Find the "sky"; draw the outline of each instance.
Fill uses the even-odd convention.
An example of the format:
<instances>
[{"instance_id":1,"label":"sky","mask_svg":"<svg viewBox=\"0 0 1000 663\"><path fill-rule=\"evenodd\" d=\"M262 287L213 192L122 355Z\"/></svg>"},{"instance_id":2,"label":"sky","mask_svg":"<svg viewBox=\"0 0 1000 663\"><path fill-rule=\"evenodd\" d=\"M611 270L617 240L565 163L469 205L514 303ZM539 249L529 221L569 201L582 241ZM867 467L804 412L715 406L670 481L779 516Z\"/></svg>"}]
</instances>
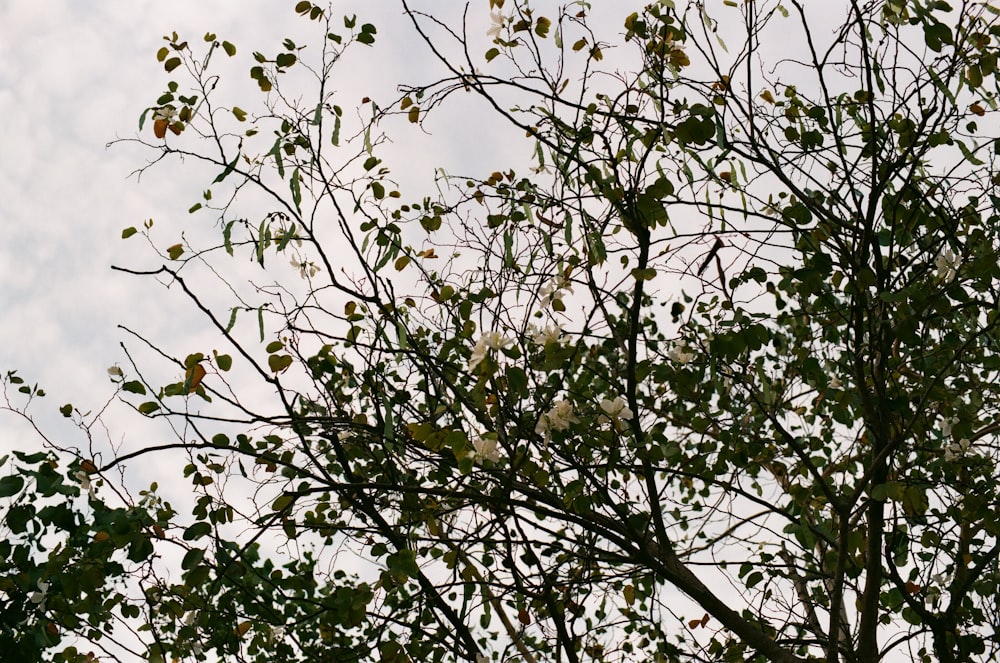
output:
<instances>
[{"instance_id":1,"label":"sky","mask_svg":"<svg viewBox=\"0 0 1000 663\"><path fill-rule=\"evenodd\" d=\"M49 395L33 408L59 436L65 433L55 409L68 401L86 411L98 407L114 391L105 369L123 361L121 324L167 338L188 334L196 323L183 306L149 281L112 271L111 265L150 266L147 247L120 239L122 229L154 218L163 226L177 221L204 188L203 173L190 173L175 163L138 178L133 174L151 155L129 144L107 145L114 140L136 136L139 116L159 95L168 79L154 55L173 30L193 42L209 31L236 44L239 52L228 70L240 84L254 85L247 75L252 50L274 49L284 37L302 34L303 20L292 12L293 3L268 0L218 0L208 3L191 0L163 3L105 0L100 2L7 0L0 7L0 223L5 241L0 244L0 300L6 308L0 332L0 372L15 370L30 383L38 383ZM339 2L335 10L376 24L380 30L374 57L361 53L336 83L348 96L382 98L394 94L394 81L424 74L434 65L425 48L401 32L404 27L398 3ZM397 148L434 156L438 166L469 164L471 136L482 150L491 142L470 125L464 135L457 123L441 121L450 130L432 135L411 130ZM0 416L0 447L34 445L38 440L11 416ZM114 422L130 431L143 425L126 412L112 410ZM485 1L472 18L484 31L489 20ZM423 184L429 184L432 169L425 169Z\"/></svg>"},{"instance_id":2,"label":"sky","mask_svg":"<svg viewBox=\"0 0 1000 663\"><path fill-rule=\"evenodd\" d=\"M105 370L125 360L120 343L129 338L118 325L142 331L159 340L189 338L194 345L203 326L181 299L151 281L112 271L111 266L156 267L145 244L121 239L121 230L153 218L160 229L188 222L187 210L206 186L205 173L173 162L137 177L135 173L153 155L129 143L108 144L137 136L139 117L162 92L168 77L154 55L172 31L193 42L209 31L237 45L238 54L222 71L239 90L256 91L248 75L253 50L275 50L285 36L308 42L291 0L179 0L169 3L104 0L100 2L9 0L0 3L0 223L5 242L0 243L0 299L6 310L0 330L0 372L14 371L49 394L31 408L55 438L74 435L56 411L67 402L84 411L96 411L114 391ZM483 104L469 94L465 101L440 111L421 129L401 121L386 130L393 142L386 150L412 165L406 172L394 172L412 192L432 193L434 168L443 167L449 172L490 172L515 163L528 164L532 146L483 123ZM375 49L348 51L354 59L337 70L336 87L349 113L363 98L394 99L399 81L430 81L442 69L405 22L398 2L335 2L335 14L355 14L379 28ZM106 414L112 440L145 435L144 422L126 408L112 407ZM0 415L0 448L37 446L38 437L14 417ZM488 1L471 2L466 19L471 32L484 35L491 22ZM465 3L416 0L410 4L446 16L454 27ZM608 11L620 23L624 4L596 4L592 16Z\"/></svg>"}]
</instances>

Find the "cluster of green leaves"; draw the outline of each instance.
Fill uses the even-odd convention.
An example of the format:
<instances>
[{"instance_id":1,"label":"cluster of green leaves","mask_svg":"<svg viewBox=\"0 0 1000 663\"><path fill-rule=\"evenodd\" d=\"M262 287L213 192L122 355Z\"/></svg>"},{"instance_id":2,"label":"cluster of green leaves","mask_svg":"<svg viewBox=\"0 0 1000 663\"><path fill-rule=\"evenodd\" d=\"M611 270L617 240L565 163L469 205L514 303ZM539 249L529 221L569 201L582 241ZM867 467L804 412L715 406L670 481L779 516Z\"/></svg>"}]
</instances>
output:
<instances>
[{"instance_id":1,"label":"cluster of green leaves","mask_svg":"<svg viewBox=\"0 0 1000 663\"><path fill-rule=\"evenodd\" d=\"M117 624L139 617L143 602L129 596L129 583L146 572L152 555L157 517L142 507L112 508L98 498L80 499L89 492L81 487L98 468L88 461L61 467L52 453L41 452L29 454L16 451L0 460L6 474L0 481L0 497L6 502L0 511L3 521L0 548L0 643L6 656L25 661L48 660L75 663L95 660L95 654L76 641L95 642L111 637Z\"/></svg>"}]
</instances>

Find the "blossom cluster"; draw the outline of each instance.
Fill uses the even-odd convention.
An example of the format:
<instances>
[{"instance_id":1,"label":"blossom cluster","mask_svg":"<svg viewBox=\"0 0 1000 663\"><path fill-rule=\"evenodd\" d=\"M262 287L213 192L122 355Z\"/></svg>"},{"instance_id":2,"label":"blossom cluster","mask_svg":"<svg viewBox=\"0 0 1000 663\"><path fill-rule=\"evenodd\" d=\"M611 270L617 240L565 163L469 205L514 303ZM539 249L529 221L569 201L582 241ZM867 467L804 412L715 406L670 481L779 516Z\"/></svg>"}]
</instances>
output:
<instances>
[{"instance_id":1,"label":"blossom cluster","mask_svg":"<svg viewBox=\"0 0 1000 663\"><path fill-rule=\"evenodd\" d=\"M626 426L625 422L632 419L634 415L633 411L628 407L625 401L620 395L612 399L603 399L600 404L600 408L604 413L597 419L601 423L612 423L619 432L625 430Z\"/></svg>"},{"instance_id":2,"label":"blossom cluster","mask_svg":"<svg viewBox=\"0 0 1000 663\"><path fill-rule=\"evenodd\" d=\"M473 348L469 359L468 366L470 370L474 370L486 357L492 351L498 351L503 349L512 345L513 341L498 332L485 332L478 340Z\"/></svg>"},{"instance_id":3,"label":"blossom cluster","mask_svg":"<svg viewBox=\"0 0 1000 663\"><path fill-rule=\"evenodd\" d=\"M684 339L678 339L667 353L668 358L681 365L689 363L694 360L696 356L693 350Z\"/></svg>"},{"instance_id":4,"label":"blossom cluster","mask_svg":"<svg viewBox=\"0 0 1000 663\"><path fill-rule=\"evenodd\" d=\"M559 400L549 410L541 415L535 427L535 432L540 435L544 436L546 440L550 440L552 431L561 431L566 430L574 423L579 423L579 419L575 416L572 403L567 400Z\"/></svg>"},{"instance_id":5,"label":"blossom cluster","mask_svg":"<svg viewBox=\"0 0 1000 663\"><path fill-rule=\"evenodd\" d=\"M551 306L554 301L561 300L564 292L574 293L571 282L566 278L559 276L552 279L541 287L539 291L540 304L543 309Z\"/></svg>"},{"instance_id":6,"label":"blossom cluster","mask_svg":"<svg viewBox=\"0 0 1000 663\"><path fill-rule=\"evenodd\" d=\"M471 441L474 449L474 461L481 464L485 459L497 464L500 460L500 455L497 441L495 438L478 436Z\"/></svg>"},{"instance_id":7,"label":"blossom cluster","mask_svg":"<svg viewBox=\"0 0 1000 663\"><path fill-rule=\"evenodd\" d=\"M954 253L951 249L946 247L938 255L935 260L935 264L936 270L935 277L944 283L949 283L954 280L957 275L959 267L961 263L961 258Z\"/></svg>"}]
</instances>

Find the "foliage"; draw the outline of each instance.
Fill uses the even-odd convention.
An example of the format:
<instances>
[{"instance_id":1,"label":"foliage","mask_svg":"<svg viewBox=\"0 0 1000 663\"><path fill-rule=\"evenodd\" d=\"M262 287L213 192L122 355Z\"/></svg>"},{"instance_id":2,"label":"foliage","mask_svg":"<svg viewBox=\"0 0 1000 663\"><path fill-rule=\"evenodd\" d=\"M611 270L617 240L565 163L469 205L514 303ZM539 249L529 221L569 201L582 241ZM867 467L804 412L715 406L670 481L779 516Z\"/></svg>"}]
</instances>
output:
<instances>
[{"instance_id":1,"label":"foliage","mask_svg":"<svg viewBox=\"0 0 1000 663\"><path fill-rule=\"evenodd\" d=\"M19 456L17 470L0 481L0 496L17 498L5 511L3 639L23 642L25 660L48 648L73 661L64 632L95 642L118 620L137 625L148 660L359 661L753 661L994 660L998 652L997 398L998 224L996 101L1000 10L990 4L907 1L652 3L606 26L583 1L544 12L523 2L490 0L491 24L484 40L402 2L412 33L431 47L446 74L350 111L334 87L339 64L359 49L379 53L377 26L303 1L294 8L319 35L306 47L286 38L274 54L252 53L253 97L233 105L214 66L243 52L212 34L196 44L171 34L156 56L171 80L140 121L140 141L162 161L207 164L209 187L190 210L204 227L183 232L147 224L121 233L128 242L147 241L162 267L121 269L179 288L216 332L217 347L173 350L129 331L166 363L137 362L113 379L140 414L173 421L177 440L100 458L76 458L62 471L54 455ZM383 127L433 127L434 114L477 97L534 152L531 170L486 163L478 176L439 176L433 196L403 191ZM195 493L190 515L177 513L153 486L142 497L43 503L139 459L177 457ZM96 589L125 580L141 588L137 595Z\"/></svg>"}]
</instances>

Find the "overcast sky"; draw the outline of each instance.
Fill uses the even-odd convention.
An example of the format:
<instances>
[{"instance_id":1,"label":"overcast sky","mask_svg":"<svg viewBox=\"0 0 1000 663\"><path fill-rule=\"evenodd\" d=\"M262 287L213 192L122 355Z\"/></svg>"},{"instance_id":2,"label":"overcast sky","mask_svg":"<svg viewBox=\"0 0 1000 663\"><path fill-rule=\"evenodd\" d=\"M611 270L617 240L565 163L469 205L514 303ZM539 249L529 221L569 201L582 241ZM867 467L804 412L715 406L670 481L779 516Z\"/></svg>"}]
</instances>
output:
<instances>
[{"instance_id":1,"label":"overcast sky","mask_svg":"<svg viewBox=\"0 0 1000 663\"><path fill-rule=\"evenodd\" d=\"M172 30L193 41L211 30L240 49L233 69L245 80L252 50L276 49L282 38L302 34L304 21L293 13L291 0L183 0L167 3L103 0L99 2L8 0L0 3L0 222L4 240L0 245L0 289L5 310L0 338L0 371L16 369L28 380L40 383L49 395L35 413L52 415L65 402L96 408L111 391L105 368L122 360L120 322L162 335L185 333L185 320L178 300L171 301L151 282L110 271L111 265L148 265L148 246L121 241L121 230L153 217L163 225L178 220L206 183L174 164L139 180L128 176L151 155L128 146L106 147L109 141L136 135L139 115L163 90L167 77L153 55ZM352 63L349 71L354 80L337 80L337 87L352 95L377 98L391 92L395 84L432 63L424 47L403 33L399 3L338 2L337 13L357 13L380 28L379 38L371 56ZM429 137L412 134L405 138L423 151L433 144L438 162L462 163L470 135L446 133ZM0 449L15 442L32 445L34 439L12 417L0 416ZM472 18L484 32L489 19L485 1ZM479 148L490 141L480 135Z\"/></svg>"},{"instance_id":2,"label":"overcast sky","mask_svg":"<svg viewBox=\"0 0 1000 663\"><path fill-rule=\"evenodd\" d=\"M253 89L248 74L253 50L275 51L284 37L299 37L309 26L293 12L293 0L179 0L169 3L104 0L89 3L76 0L6 0L0 3L0 222L4 240L0 245L0 290L5 308L0 336L0 371L17 370L27 380L39 383L49 394L34 412L53 415L56 432L62 422L55 410L66 401L87 409L98 407L112 391L104 371L122 360L120 323L143 330L160 339L182 336L202 326L177 297L173 299L149 281L110 271L111 265L151 266L148 245L120 240L121 230L152 218L162 227L186 221L186 211L205 187L204 172L194 173L174 162L141 178L129 177L152 155L129 145L106 147L111 140L136 136L141 111L153 104L169 78L154 57L166 34L177 31L183 38L198 42L208 30L238 45L230 71L236 80ZM499 169L530 157L531 144L511 141L481 123L482 109L470 95L468 104L440 112L423 130L405 126L387 129L396 152L414 155L411 173L394 173L429 189L436 165L456 171ZM375 49L354 50L350 64L337 70L335 84L352 111L363 97L390 98L399 82L431 81L439 66L402 18L400 2L335 2L336 14L355 13L380 29ZM13 443L34 444L36 439L11 417L0 416L0 449ZM490 23L489 2L482 0L469 5L468 29L484 36ZM415 4L457 20L465 3L415 0ZM595 6L594 13L608 12L617 27L629 2ZM131 417L114 422L118 438L142 424Z\"/></svg>"}]
</instances>

